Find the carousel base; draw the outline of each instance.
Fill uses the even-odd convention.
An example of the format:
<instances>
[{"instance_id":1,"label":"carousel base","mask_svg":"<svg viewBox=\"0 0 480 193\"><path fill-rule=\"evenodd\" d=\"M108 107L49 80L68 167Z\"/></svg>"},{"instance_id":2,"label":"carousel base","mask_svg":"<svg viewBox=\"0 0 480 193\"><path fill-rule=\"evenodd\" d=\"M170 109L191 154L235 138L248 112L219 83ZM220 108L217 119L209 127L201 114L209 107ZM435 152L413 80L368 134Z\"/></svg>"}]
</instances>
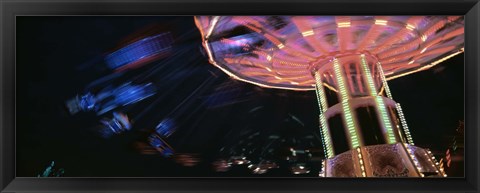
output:
<instances>
[{"instance_id":1,"label":"carousel base","mask_svg":"<svg viewBox=\"0 0 480 193\"><path fill-rule=\"evenodd\" d=\"M407 144L399 143L395 144L389 144L366 146L347 151L328 159L323 162L323 168L319 175L321 177L442 177L446 176L439 164L436 161L431 152L424 149Z\"/></svg>"}]
</instances>

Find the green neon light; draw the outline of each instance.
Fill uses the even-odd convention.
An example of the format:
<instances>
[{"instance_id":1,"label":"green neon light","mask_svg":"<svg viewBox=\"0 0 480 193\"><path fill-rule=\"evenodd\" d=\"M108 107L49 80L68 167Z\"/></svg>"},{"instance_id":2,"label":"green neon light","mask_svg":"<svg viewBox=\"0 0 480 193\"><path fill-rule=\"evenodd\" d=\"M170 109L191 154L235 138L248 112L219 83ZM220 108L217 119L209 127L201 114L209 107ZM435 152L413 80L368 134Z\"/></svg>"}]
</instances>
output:
<instances>
[{"instance_id":1,"label":"green neon light","mask_svg":"<svg viewBox=\"0 0 480 193\"><path fill-rule=\"evenodd\" d=\"M377 108L380 114L381 120L387 131L387 135L388 143L392 144L396 142L390 118L389 117L383 100L381 96L377 96L376 90L372 76L372 75L367 65L366 58L365 60L365 55L361 54L361 60L362 68L364 72L364 75L367 79L371 96L375 96L375 100L376 102ZM387 89L387 87L384 88Z\"/></svg>"},{"instance_id":2,"label":"green neon light","mask_svg":"<svg viewBox=\"0 0 480 193\"><path fill-rule=\"evenodd\" d=\"M413 145L414 143L409 130L408 126L404 117L402 109L399 103L397 103L396 106L397 111L399 116L400 116L401 123L405 134L406 134L407 140L408 143ZM383 68L382 68L380 63L377 63L378 70L380 73L382 81L385 87L385 90L388 98L393 99L392 95L389 89L384 73Z\"/></svg>"},{"instance_id":3,"label":"green neon light","mask_svg":"<svg viewBox=\"0 0 480 193\"><path fill-rule=\"evenodd\" d=\"M342 106L344 114L344 118L349 132L352 148L355 148L361 145L357 133L354 121L350 110L350 106L348 102L348 92L346 88L345 87L345 83L343 78L338 60L335 57L334 62L334 69L336 77L340 90L340 91L342 98Z\"/></svg>"},{"instance_id":4,"label":"green neon light","mask_svg":"<svg viewBox=\"0 0 480 193\"><path fill-rule=\"evenodd\" d=\"M367 65L367 63L364 55L361 55L361 60L362 68L364 72L364 76L367 78L367 82L369 86L369 89L371 96L375 96L377 95L376 90L372 76L370 71Z\"/></svg>"},{"instance_id":5,"label":"green neon light","mask_svg":"<svg viewBox=\"0 0 480 193\"><path fill-rule=\"evenodd\" d=\"M396 141L392 127L390 120L388 116L387 111L385 105L381 96L376 96L376 102L383 121L384 121L384 124L387 130L387 134L388 138L390 144L396 143Z\"/></svg>"},{"instance_id":6,"label":"green neon light","mask_svg":"<svg viewBox=\"0 0 480 193\"><path fill-rule=\"evenodd\" d=\"M316 72L315 74L316 86L316 90L318 105L319 103L320 112L325 112L328 108L327 104L326 103L326 99L324 91L322 84L321 78L319 72Z\"/></svg>"},{"instance_id":7,"label":"green neon light","mask_svg":"<svg viewBox=\"0 0 480 193\"><path fill-rule=\"evenodd\" d=\"M315 88L317 100L317 104L319 104L319 107L320 113L323 112L323 109L321 105L320 106L321 102L320 95L319 91L320 93L319 88L320 86L318 82L319 82L319 81L318 77L317 79L318 73L318 72L315 73L316 85L315 83L316 87L316 90Z\"/></svg>"},{"instance_id":8,"label":"green neon light","mask_svg":"<svg viewBox=\"0 0 480 193\"><path fill-rule=\"evenodd\" d=\"M321 130L323 134L323 138L324 138L326 142L325 145L326 153L327 158L330 158L334 156L334 152L333 150L331 138L329 133L328 126L326 119L323 113L321 114L320 115L320 120Z\"/></svg>"},{"instance_id":9,"label":"green neon light","mask_svg":"<svg viewBox=\"0 0 480 193\"><path fill-rule=\"evenodd\" d=\"M320 119L320 131L322 138L322 143L325 151L326 157L326 158L330 158L334 156L334 152L331 138L330 136L329 129L324 112L327 110L326 99L319 73L315 71L316 87L316 91L317 99L319 104L320 112L319 121Z\"/></svg>"}]
</instances>

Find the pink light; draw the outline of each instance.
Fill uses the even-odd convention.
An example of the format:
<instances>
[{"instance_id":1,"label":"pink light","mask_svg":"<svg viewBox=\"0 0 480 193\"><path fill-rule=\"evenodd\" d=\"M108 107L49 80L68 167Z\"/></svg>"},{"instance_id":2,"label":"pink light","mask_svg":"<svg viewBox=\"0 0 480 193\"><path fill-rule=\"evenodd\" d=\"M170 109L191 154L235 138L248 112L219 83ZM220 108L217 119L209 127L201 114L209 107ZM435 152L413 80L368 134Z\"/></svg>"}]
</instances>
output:
<instances>
[{"instance_id":1,"label":"pink light","mask_svg":"<svg viewBox=\"0 0 480 193\"><path fill-rule=\"evenodd\" d=\"M313 89L312 85L315 81L310 70L319 69L324 65L328 63L327 59L338 55L367 53L376 57L382 64L388 79L394 77L399 77L397 72L401 69L402 73L416 72L419 66L429 65L436 56L457 51L463 43L463 20L461 16L415 16L411 17L401 16L377 16L373 17L357 16L340 16L320 18L324 16L281 16L282 26L273 26L270 16L227 16L209 17L197 16L195 19L205 41L204 45L208 50L207 52L211 62L228 74L240 80L267 87L283 88L295 90L300 89ZM242 54L237 54L221 53L212 53L207 37L211 31L217 38L228 29L233 29L240 26L248 28L250 32L263 39L265 43L260 47L251 46L248 41L228 38L224 42L237 46L245 48L245 52L256 53L258 57ZM357 76L345 79L350 83L360 81ZM284 81L280 83L274 76L282 77ZM359 83L358 91L366 90ZM259 70L251 72L250 68ZM441 28L445 28L441 32L437 32ZM291 84L295 81L299 84Z\"/></svg>"}]
</instances>

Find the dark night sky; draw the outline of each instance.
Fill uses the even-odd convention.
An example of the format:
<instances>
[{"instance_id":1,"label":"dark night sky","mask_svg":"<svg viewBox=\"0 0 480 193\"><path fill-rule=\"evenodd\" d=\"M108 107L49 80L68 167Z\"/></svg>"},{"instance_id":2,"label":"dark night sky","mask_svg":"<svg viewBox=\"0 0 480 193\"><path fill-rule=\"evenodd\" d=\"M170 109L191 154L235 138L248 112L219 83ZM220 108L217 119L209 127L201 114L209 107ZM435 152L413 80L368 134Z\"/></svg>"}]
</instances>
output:
<instances>
[{"instance_id":1,"label":"dark night sky","mask_svg":"<svg viewBox=\"0 0 480 193\"><path fill-rule=\"evenodd\" d=\"M180 152L197 152L213 156L222 145L238 141L242 132L260 131L262 137L277 133L288 135L300 135L318 131L317 115L318 111L314 91L301 92L259 88L249 84L232 80L208 63L207 59L201 53L200 35L194 24L193 17L17 17L17 153L17 176L36 176L53 160L66 170L65 176L71 177L108 176L200 176L214 175L205 164L189 169L157 156L143 156L132 148L132 143L142 138L142 132L131 132L105 140L94 136L88 129L98 123L98 118L91 114L72 116L68 115L63 107L64 101L82 92L86 85L95 80L111 73L98 62L88 66L88 62L100 57L117 46L119 42L146 26L159 23L174 35L176 40L174 51L184 54L166 64L170 65L168 70L180 69L174 77L166 78L163 73L146 78L155 83L161 91L176 82L181 84L174 92L162 93L163 100L153 105L154 99L148 99L128 110L133 117L149 107L153 108L135 121L134 130L153 127L202 81L214 74L216 78L212 86L185 108L179 119L186 123L180 129L176 146ZM416 145L442 151L446 148L448 139L464 115L464 70L463 53L429 70L389 81L389 85L394 99L401 104ZM199 107L200 111L192 111L204 98L213 92L214 88L226 83L235 88L239 88L241 93L236 95L235 103L212 109ZM149 66L125 74L126 79L136 79L150 70ZM304 122L304 126L284 124L288 114L293 114ZM254 107L262 107L256 114L248 113ZM261 139L258 145L265 145Z\"/></svg>"}]
</instances>

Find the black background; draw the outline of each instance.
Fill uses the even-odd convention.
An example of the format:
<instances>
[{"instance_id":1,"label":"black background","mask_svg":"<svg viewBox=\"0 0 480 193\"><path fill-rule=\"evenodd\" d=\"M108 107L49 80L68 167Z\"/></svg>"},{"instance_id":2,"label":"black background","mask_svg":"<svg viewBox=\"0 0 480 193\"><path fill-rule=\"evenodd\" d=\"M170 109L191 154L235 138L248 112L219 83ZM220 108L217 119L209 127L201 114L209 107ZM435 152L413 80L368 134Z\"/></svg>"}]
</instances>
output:
<instances>
[{"instance_id":1,"label":"black background","mask_svg":"<svg viewBox=\"0 0 480 193\"><path fill-rule=\"evenodd\" d=\"M155 23L170 23L169 29L174 34L183 35L178 44L178 50L188 50L191 55L190 59L183 58L180 62L187 69L195 69L195 76L200 80L211 75L208 71L217 72L200 52L200 35L194 26L193 17L170 18L162 17L55 17L17 17L17 33L16 40L17 62L17 176L36 176L53 160L66 171L65 176L79 177L106 176L202 176L213 175L207 166L188 168L181 167L157 156L143 156L131 148L131 142L137 140L138 136L134 134L121 136L108 140L97 139L85 128L90 127L95 118L87 116L79 117L69 117L62 106L64 101L82 91L85 85L107 73L102 68L89 71L78 70L78 66L110 50L126 37L143 27ZM414 140L418 146L440 151L445 150L448 140L447 136L452 134L458 123L464 116L464 62L461 54L429 70L389 81L390 88L395 100L401 103ZM235 129L224 124L240 125L245 123L240 117L246 116L245 111L260 104L266 104L268 113L263 120L258 120L257 125L268 125L273 120L284 117L289 111L303 118L309 130L317 130L316 116L318 111L314 92L299 92L270 89L258 89L254 86L238 82L238 86L254 93L255 98L243 104L231 105L218 111L211 112L203 119L204 130L196 129L188 139L191 145L182 145L184 151L208 153L221 142L212 143L211 140L226 133L225 128ZM184 90L177 92L180 97L196 86L195 81L188 81L190 77L178 77L186 80ZM177 105L176 95L172 95L162 105ZM216 73L219 77L217 82L232 81L220 73ZM150 120L147 115L142 122L155 124L159 119ZM234 118L218 120L220 115ZM160 110L150 114L169 112ZM148 105L149 101L138 105ZM210 123L217 127L208 127Z\"/></svg>"}]
</instances>

